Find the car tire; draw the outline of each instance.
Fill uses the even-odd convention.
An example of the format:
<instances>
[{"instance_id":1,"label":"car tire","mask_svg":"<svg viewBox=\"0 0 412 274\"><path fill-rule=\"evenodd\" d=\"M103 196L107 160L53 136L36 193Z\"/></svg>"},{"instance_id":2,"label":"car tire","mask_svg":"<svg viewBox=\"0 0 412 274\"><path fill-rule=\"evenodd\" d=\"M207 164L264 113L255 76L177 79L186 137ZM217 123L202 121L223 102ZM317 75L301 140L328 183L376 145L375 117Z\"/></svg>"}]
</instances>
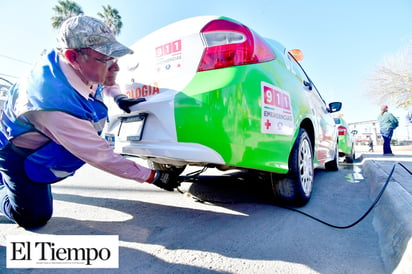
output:
<instances>
[{"instance_id":1,"label":"car tire","mask_svg":"<svg viewBox=\"0 0 412 274\"><path fill-rule=\"evenodd\" d=\"M351 154L349 155L345 155L345 162L348 163L353 163L355 158L355 154L353 146L352 147Z\"/></svg>"},{"instance_id":2,"label":"car tire","mask_svg":"<svg viewBox=\"0 0 412 274\"><path fill-rule=\"evenodd\" d=\"M185 171L186 166L178 167L172 165L166 164L162 164L150 161L151 160L148 160L148 164L151 169L159 170L164 171L168 171L166 172L172 173L177 176L178 176L183 173L184 169Z\"/></svg>"},{"instance_id":3,"label":"car tire","mask_svg":"<svg viewBox=\"0 0 412 274\"><path fill-rule=\"evenodd\" d=\"M336 142L336 147L334 159L332 161L325 163L325 169L329 171L338 171L339 169L339 155L338 146Z\"/></svg>"},{"instance_id":4,"label":"car tire","mask_svg":"<svg viewBox=\"0 0 412 274\"><path fill-rule=\"evenodd\" d=\"M300 129L299 133L292 150L289 159L289 171L287 175L274 177L276 176L271 173L271 179L272 189L275 197L275 201L279 201L286 204L296 206L303 206L308 202L311 196L313 186L314 176L313 154L313 150L310 139L305 129Z\"/></svg>"}]
</instances>

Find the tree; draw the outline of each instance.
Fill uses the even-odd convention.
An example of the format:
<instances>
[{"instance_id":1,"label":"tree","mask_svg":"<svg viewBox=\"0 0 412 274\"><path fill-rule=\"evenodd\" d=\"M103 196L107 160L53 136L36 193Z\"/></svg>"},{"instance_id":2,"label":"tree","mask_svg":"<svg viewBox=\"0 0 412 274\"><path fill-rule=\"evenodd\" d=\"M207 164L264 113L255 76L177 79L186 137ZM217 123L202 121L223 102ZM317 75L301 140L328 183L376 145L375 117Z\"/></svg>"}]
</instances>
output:
<instances>
[{"instance_id":1,"label":"tree","mask_svg":"<svg viewBox=\"0 0 412 274\"><path fill-rule=\"evenodd\" d=\"M81 7L76 3L72 1L68 0L59 0L57 5L52 8L56 15L51 18L52 23L52 27L55 29L59 29L62 23L67 19L73 16L79 15L84 13Z\"/></svg>"},{"instance_id":2,"label":"tree","mask_svg":"<svg viewBox=\"0 0 412 274\"><path fill-rule=\"evenodd\" d=\"M105 6L102 6L103 10L103 12L98 12L97 14L109 27L112 31L114 35L119 35L123 24L121 20L121 16L119 14L118 10L113 8L109 5Z\"/></svg>"},{"instance_id":3,"label":"tree","mask_svg":"<svg viewBox=\"0 0 412 274\"><path fill-rule=\"evenodd\" d=\"M374 99L375 103L384 104L392 103L397 107L406 109L412 105L412 40L406 46L396 53L388 56L384 59L382 63L378 64L371 73L371 77L367 81L367 86L368 94Z\"/></svg>"}]
</instances>

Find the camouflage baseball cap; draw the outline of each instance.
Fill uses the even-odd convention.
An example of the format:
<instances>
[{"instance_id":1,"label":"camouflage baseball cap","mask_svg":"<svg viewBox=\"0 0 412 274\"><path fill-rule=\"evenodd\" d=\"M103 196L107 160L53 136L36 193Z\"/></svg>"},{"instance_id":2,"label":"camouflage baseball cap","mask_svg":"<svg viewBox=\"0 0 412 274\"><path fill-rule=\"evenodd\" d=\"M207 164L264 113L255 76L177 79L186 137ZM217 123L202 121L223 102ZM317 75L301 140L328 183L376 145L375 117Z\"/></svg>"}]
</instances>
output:
<instances>
[{"instance_id":1,"label":"camouflage baseball cap","mask_svg":"<svg viewBox=\"0 0 412 274\"><path fill-rule=\"evenodd\" d=\"M133 52L132 50L117 41L114 35L108 26L100 20L89 16L79 15L70 18L63 22L57 36L57 48L66 49L90 48L104 55L117 58Z\"/></svg>"}]
</instances>

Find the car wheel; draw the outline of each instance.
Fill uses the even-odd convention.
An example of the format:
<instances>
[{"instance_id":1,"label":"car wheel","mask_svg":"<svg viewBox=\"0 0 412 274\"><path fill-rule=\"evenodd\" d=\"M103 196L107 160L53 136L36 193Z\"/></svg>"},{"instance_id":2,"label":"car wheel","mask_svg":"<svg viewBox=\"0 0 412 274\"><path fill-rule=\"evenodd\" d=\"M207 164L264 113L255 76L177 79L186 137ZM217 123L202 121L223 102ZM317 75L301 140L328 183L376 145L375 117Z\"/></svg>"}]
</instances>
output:
<instances>
[{"instance_id":1,"label":"car wheel","mask_svg":"<svg viewBox=\"0 0 412 274\"><path fill-rule=\"evenodd\" d=\"M172 173L177 176L179 175L185 170L186 166L178 167L172 165L166 164L162 164L150 161L151 160L148 160L148 164L150 168L157 170L166 171Z\"/></svg>"},{"instance_id":2,"label":"car wheel","mask_svg":"<svg viewBox=\"0 0 412 274\"><path fill-rule=\"evenodd\" d=\"M325 163L325 166L326 170L332 171L336 171L339 170L339 158L338 153L339 155L338 148L337 144L336 143L336 147L334 159L332 161Z\"/></svg>"},{"instance_id":3,"label":"car wheel","mask_svg":"<svg viewBox=\"0 0 412 274\"><path fill-rule=\"evenodd\" d=\"M351 153L350 155L346 155L345 158L345 162L348 163L353 163L355 158L355 154L353 146L352 147Z\"/></svg>"},{"instance_id":4,"label":"car wheel","mask_svg":"<svg viewBox=\"0 0 412 274\"><path fill-rule=\"evenodd\" d=\"M314 176L313 153L311 142L306 130L302 129L301 128L292 150L289 159L289 171L287 175L274 178L275 174L271 174L271 183L275 199L287 204L297 206L304 206L310 199L313 186Z\"/></svg>"}]
</instances>

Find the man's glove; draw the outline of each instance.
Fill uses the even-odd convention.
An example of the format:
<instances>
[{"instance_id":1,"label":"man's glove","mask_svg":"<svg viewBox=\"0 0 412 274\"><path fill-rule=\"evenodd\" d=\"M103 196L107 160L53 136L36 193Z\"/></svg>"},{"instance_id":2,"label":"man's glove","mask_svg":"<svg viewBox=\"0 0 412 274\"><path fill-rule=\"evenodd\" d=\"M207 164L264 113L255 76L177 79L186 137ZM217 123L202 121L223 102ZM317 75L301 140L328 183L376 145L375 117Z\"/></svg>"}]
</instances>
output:
<instances>
[{"instance_id":1,"label":"man's glove","mask_svg":"<svg viewBox=\"0 0 412 274\"><path fill-rule=\"evenodd\" d=\"M164 171L156 170L156 174L154 179L151 183L163 189L168 191L172 191L179 186L180 186L180 182L177 180L177 176L172 173L169 173Z\"/></svg>"},{"instance_id":2,"label":"man's glove","mask_svg":"<svg viewBox=\"0 0 412 274\"><path fill-rule=\"evenodd\" d=\"M128 113L132 112L131 111L129 107L142 102L146 101L146 99L144 98L139 98L135 99L131 98L128 98L128 96L124 94L119 94L114 97L114 100L119 107L120 108L124 111Z\"/></svg>"}]
</instances>

